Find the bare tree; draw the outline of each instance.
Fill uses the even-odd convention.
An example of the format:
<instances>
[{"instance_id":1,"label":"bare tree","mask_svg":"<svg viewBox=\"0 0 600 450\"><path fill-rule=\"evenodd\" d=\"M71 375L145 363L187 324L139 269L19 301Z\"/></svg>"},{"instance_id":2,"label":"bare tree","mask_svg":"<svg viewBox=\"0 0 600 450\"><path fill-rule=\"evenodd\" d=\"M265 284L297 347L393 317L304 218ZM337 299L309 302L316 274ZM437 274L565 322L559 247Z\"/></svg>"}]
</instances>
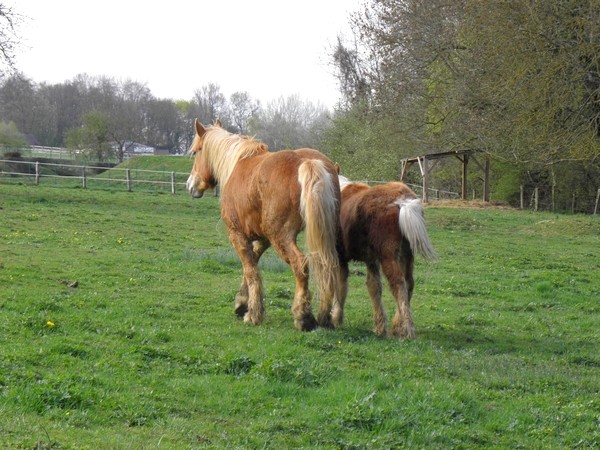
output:
<instances>
[{"instance_id":1,"label":"bare tree","mask_svg":"<svg viewBox=\"0 0 600 450\"><path fill-rule=\"evenodd\" d=\"M254 115L256 115L260 108L260 104L258 101L254 101L248 92L235 92L230 97L230 119L235 129L236 133L247 134L249 122Z\"/></svg>"},{"instance_id":2,"label":"bare tree","mask_svg":"<svg viewBox=\"0 0 600 450\"><path fill-rule=\"evenodd\" d=\"M129 80L117 84L117 95L109 99L111 103L109 109L105 111L110 123L109 129L111 137L116 145L116 155L119 161L123 160L125 154L134 143L143 140L144 122L147 106L152 97L150 92L146 85L141 83Z\"/></svg>"},{"instance_id":3,"label":"bare tree","mask_svg":"<svg viewBox=\"0 0 600 450\"><path fill-rule=\"evenodd\" d=\"M259 114L252 119L250 126L251 131L267 144L272 151L305 147L319 148L320 144L321 131L329 124L329 111L321 105L316 105L311 102L303 101L296 95L291 95L287 97L281 97L268 103L265 109L261 110Z\"/></svg>"},{"instance_id":4,"label":"bare tree","mask_svg":"<svg viewBox=\"0 0 600 450\"><path fill-rule=\"evenodd\" d=\"M195 109L196 118L205 124L211 124L217 119L222 117L227 111L226 100L225 96L221 93L219 85L214 83L210 83L195 91L193 102Z\"/></svg>"},{"instance_id":5,"label":"bare tree","mask_svg":"<svg viewBox=\"0 0 600 450\"><path fill-rule=\"evenodd\" d=\"M23 18L12 8L0 2L0 75L2 75L4 71L2 67L8 68L11 71L15 69L15 65L16 53L20 40L17 34L17 27Z\"/></svg>"},{"instance_id":6,"label":"bare tree","mask_svg":"<svg viewBox=\"0 0 600 450\"><path fill-rule=\"evenodd\" d=\"M165 149L172 153L178 153L183 143L183 137L186 130L183 129L176 104L172 100L160 99L161 100L154 99L148 102L144 128L145 132L144 140L147 144L157 148Z\"/></svg>"},{"instance_id":7,"label":"bare tree","mask_svg":"<svg viewBox=\"0 0 600 450\"><path fill-rule=\"evenodd\" d=\"M341 36L338 36L337 43L332 54L333 63L343 99L345 99L347 106L354 105L363 102L370 103L370 87L366 72L367 70L365 58L361 58L362 52L356 40L352 48L344 42Z\"/></svg>"}]
</instances>

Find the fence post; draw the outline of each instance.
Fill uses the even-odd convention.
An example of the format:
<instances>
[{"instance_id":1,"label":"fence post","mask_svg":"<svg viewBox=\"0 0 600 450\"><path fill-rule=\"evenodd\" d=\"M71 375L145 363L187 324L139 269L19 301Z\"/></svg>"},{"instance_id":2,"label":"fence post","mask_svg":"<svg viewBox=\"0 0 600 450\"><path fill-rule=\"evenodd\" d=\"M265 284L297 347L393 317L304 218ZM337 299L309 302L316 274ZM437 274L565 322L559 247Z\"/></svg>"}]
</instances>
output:
<instances>
[{"instance_id":1,"label":"fence post","mask_svg":"<svg viewBox=\"0 0 600 450\"><path fill-rule=\"evenodd\" d=\"M594 215L598 214L597 213L600 199L600 187L597 192L596 200L595 202Z\"/></svg>"},{"instance_id":2,"label":"fence post","mask_svg":"<svg viewBox=\"0 0 600 450\"><path fill-rule=\"evenodd\" d=\"M85 166L82 166L82 186L84 190L85 188L86 190L87 186L86 170Z\"/></svg>"},{"instance_id":3,"label":"fence post","mask_svg":"<svg viewBox=\"0 0 600 450\"><path fill-rule=\"evenodd\" d=\"M486 153L485 157L484 166L484 178L483 197L483 201L486 202L490 202L490 180L489 182L490 176L490 158L489 154Z\"/></svg>"},{"instance_id":4,"label":"fence post","mask_svg":"<svg viewBox=\"0 0 600 450\"><path fill-rule=\"evenodd\" d=\"M520 209L523 210L524 208L524 189L523 185L520 185Z\"/></svg>"},{"instance_id":5,"label":"fence post","mask_svg":"<svg viewBox=\"0 0 600 450\"><path fill-rule=\"evenodd\" d=\"M534 192L534 211L536 212L538 211L539 199L539 188L537 187L535 187Z\"/></svg>"},{"instance_id":6,"label":"fence post","mask_svg":"<svg viewBox=\"0 0 600 450\"><path fill-rule=\"evenodd\" d=\"M576 193L573 193L571 209L572 214L576 213L575 212L575 205L576 197Z\"/></svg>"},{"instance_id":7,"label":"fence post","mask_svg":"<svg viewBox=\"0 0 600 450\"><path fill-rule=\"evenodd\" d=\"M127 189L130 193L131 191L131 175L130 170L128 167L126 170L126 175Z\"/></svg>"},{"instance_id":8,"label":"fence post","mask_svg":"<svg viewBox=\"0 0 600 450\"><path fill-rule=\"evenodd\" d=\"M171 174L171 193L174 194L175 194L175 172L172 171Z\"/></svg>"},{"instance_id":9,"label":"fence post","mask_svg":"<svg viewBox=\"0 0 600 450\"><path fill-rule=\"evenodd\" d=\"M39 185L40 172L39 167L39 161L36 161L35 168L35 184L38 185Z\"/></svg>"},{"instance_id":10,"label":"fence post","mask_svg":"<svg viewBox=\"0 0 600 450\"><path fill-rule=\"evenodd\" d=\"M428 177L429 167L429 162L425 156L423 156L422 163L423 185L423 203L428 203L429 201L429 195L428 191L429 187L429 181Z\"/></svg>"}]
</instances>

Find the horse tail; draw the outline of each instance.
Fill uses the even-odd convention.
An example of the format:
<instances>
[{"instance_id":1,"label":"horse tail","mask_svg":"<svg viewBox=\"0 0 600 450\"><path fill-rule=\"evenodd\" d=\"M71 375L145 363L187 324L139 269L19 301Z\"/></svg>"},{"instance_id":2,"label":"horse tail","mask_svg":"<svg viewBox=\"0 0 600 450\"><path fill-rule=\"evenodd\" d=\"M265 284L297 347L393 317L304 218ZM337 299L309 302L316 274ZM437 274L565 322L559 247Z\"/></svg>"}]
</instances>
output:
<instances>
[{"instance_id":1,"label":"horse tail","mask_svg":"<svg viewBox=\"0 0 600 450\"><path fill-rule=\"evenodd\" d=\"M341 269L337 247L340 227L339 222L340 201L338 183L332 174L328 172L323 161L315 159L305 161L299 166L298 175L298 180L301 186L300 210L305 226L305 239L308 252L307 258L309 267L309 271L317 287L321 302L341 297L342 281Z\"/></svg>"},{"instance_id":2,"label":"horse tail","mask_svg":"<svg viewBox=\"0 0 600 450\"><path fill-rule=\"evenodd\" d=\"M427 260L432 260L436 258L436 253L431 243L428 235L424 218L423 209L421 202L417 197L412 199L402 199L395 202L399 207L399 227L402 234L407 239L414 254L419 254Z\"/></svg>"}]
</instances>

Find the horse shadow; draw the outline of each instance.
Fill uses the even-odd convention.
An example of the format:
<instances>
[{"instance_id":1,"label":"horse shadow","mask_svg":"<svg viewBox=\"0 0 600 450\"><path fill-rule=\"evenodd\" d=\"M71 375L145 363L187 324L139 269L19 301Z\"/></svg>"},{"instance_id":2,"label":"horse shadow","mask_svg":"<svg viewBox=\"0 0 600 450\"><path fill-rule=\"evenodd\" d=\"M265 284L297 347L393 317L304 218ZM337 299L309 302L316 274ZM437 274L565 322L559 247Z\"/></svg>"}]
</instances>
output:
<instances>
[{"instance_id":1,"label":"horse shadow","mask_svg":"<svg viewBox=\"0 0 600 450\"><path fill-rule=\"evenodd\" d=\"M520 332L512 334L484 326L474 326L465 324L448 327L436 325L421 329L417 329L417 339L444 350L455 351L472 350L486 354L495 355L506 355L549 358L569 354L575 349L580 348L581 344L575 336L553 335L537 335Z\"/></svg>"},{"instance_id":2,"label":"horse shadow","mask_svg":"<svg viewBox=\"0 0 600 450\"><path fill-rule=\"evenodd\" d=\"M401 346L433 347L445 352L472 351L489 355L509 355L517 357L538 357L542 359L577 355L590 344L580 340L576 336L526 333L525 331L511 334L499 329L484 325L473 325L469 323L447 325L437 324L416 327L416 338L412 340L401 340L392 336L377 336L366 322L351 324L347 324L335 330L324 330L332 341L370 345L374 342L386 342L390 345Z\"/></svg>"}]
</instances>

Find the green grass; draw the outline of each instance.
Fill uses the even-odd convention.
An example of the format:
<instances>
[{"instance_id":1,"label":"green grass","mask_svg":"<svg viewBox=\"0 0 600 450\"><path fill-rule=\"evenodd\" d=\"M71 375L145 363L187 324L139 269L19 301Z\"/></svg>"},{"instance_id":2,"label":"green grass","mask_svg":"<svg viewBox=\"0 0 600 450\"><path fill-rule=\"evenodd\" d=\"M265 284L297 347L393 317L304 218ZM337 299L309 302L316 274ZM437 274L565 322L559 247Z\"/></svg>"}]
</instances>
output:
<instances>
[{"instance_id":1,"label":"green grass","mask_svg":"<svg viewBox=\"0 0 600 450\"><path fill-rule=\"evenodd\" d=\"M128 159L119 165L120 168L126 168L144 170L175 172L189 173L192 166L193 161L192 157L183 155L185 156L139 156Z\"/></svg>"},{"instance_id":2,"label":"green grass","mask_svg":"<svg viewBox=\"0 0 600 450\"><path fill-rule=\"evenodd\" d=\"M418 338L410 343L376 338L371 331L371 312L363 275L352 275L345 325L338 330L303 333L294 330L290 309L294 284L290 270L269 249L262 262L268 316L261 327L247 326L233 315L233 300L242 273L219 216L218 199L211 196L196 201L185 195L116 192L0 184L0 448L434 448L597 448L600 444L600 327L600 220L589 216L565 216L494 209L427 208L426 217L440 260L428 266L418 259L413 309ZM387 313L392 314L391 298L386 291ZM352 272L365 271L357 264Z\"/></svg>"}]
</instances>

